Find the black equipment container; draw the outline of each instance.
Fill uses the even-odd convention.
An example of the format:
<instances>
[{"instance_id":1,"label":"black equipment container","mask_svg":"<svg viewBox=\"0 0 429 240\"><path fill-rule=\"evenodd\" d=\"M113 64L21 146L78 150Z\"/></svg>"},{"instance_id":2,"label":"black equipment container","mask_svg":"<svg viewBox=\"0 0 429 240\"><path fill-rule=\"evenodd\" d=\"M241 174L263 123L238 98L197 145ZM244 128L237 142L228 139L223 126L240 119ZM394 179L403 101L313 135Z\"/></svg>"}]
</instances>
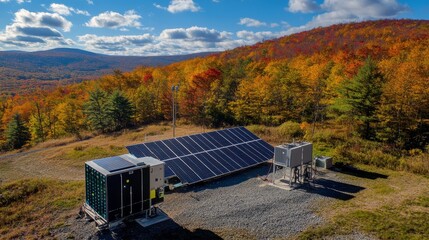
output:
<instances>
[{"instance_id":1,"label":"black equipment container","mask_svg":"<svg viewBox=\"0 0 429 240\"><path fill-rule=\"evenodd\" d=\"M86 199L84 207L86 212L96 221L97 225L105 225L110 226L111 223L119 221L134 215L150 210L153 204L162 202L164 197L163 187L164 163L158 160L151 158L146 163L145 158L136 158L130 155L123 155L90 161L85 163L86 193ZM157 175L157 185L151 187L151 181L150 177L152 168L161 172L161 176ZM153 167L155 162L156 168Z\"/></svg>"}]
</instances>

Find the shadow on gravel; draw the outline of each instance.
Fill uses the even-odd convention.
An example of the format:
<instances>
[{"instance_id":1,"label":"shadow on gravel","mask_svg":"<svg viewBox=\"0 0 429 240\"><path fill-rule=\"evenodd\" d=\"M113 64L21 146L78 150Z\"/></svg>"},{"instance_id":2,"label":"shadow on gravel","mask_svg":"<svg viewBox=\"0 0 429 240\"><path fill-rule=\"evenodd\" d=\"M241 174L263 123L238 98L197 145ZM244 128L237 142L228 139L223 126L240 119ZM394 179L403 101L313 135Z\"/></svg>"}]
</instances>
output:
<instances>
[{"instance_id":1,"label":"shadow on gravel","mask_svg":"<svg viewBox=\"0 0 429 240\"><path fill-rule=\"evenodd\" d=\"M272 171L271 164L267 163L259 165L250 168L241 170L225 176L222 176L216 179L208 180L207 182L197 183L197 184L182 188L178 188L177 191L182 192L190 192L188 191L197 192L202 191L208 189L216 189L222 187L227 187L239 184L253 178L258 177L264 177L268 175Z\"/></svg>"},{"instance_id":2,"label":"shadow on gravel","mask_svg":"<svg viewBox=\"0 0 429 240\"><path fill-rule=\"evenodd\" d=\"M198 229L191 231L187 229L182 227L172 220L171 219L166 221L159 223L149 227L144 228L135 222L134 221L127 223L119 228L113 231L104 231L100 232L94 237L97 239L113 240L124 239L143 239L147 240L176 239L181 240L194 239L201 240L205 239L216 240L222 239L221 237L209 230L202 229Z\"/></svg>"},{"instance_id":3,"label":"shadow on gravel","mask_svg":"<svg viewBox=\"0 0 429 240\"><path fill-rule=\"evenodd\" d=\"M381 174L379 173L371 172L363 170L350 166L343 166L345 167L333 169L333 171L339 172L345 174L351 175L357 177L369 179L374 180L379 178L386 179L388 178L388 175Z\"/></svg>"},{"instance_id":4,"label":"shadow on gravel","mask_svg":"<svg viewBox=\"0 0 429 240\"><path fill-rule=\"evenodd\" d=\"M353 193L357 193L365 189L364 187L354 185L350 184L322 178L315 179L314 186L304 185L299 188L308 192L318 194L323 196L337 199L345 201L354 198Z\"/></svg>"}]
</instances>

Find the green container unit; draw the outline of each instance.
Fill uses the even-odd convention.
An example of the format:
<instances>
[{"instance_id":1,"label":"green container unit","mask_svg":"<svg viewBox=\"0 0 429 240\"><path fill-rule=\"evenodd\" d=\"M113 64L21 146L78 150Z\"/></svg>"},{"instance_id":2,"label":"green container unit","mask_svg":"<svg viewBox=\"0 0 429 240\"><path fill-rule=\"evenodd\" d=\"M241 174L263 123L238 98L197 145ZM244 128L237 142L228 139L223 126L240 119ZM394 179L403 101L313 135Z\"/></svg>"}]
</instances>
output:
<instances>
[{"instance_id":1,"label":"green container unit","mask_svg":"<svg viewBox=\"0 0 429 240\"><path fill-rule=\"evenodd\" d=\"M108 224L143 212L150 209L152 205L163 201L163 186L156 189L151 188L150 183L151 181L150 176L151 164L145 163L145 159L139 159L129 155L117 156L90 161L85 163L86 191L86 204L100 217ZM164 163L155 159L152 160L160 162L163 170ZM154 196L154 189L156 194Z\"/></svg>"},{"instance_id":2,"label":"green container unit","mask_svg":"<svg viewBox=\"0 0 429 240\"><path fill-rule=\"evenodd\" d=\"M90 166L85 163L85 168L86 190L86 203L99 215L104 219L107 219L107 205L106 207L107 199L106 191L107 187L106 182L107 176L102 174Z\"/></svg>"}]
</instances>

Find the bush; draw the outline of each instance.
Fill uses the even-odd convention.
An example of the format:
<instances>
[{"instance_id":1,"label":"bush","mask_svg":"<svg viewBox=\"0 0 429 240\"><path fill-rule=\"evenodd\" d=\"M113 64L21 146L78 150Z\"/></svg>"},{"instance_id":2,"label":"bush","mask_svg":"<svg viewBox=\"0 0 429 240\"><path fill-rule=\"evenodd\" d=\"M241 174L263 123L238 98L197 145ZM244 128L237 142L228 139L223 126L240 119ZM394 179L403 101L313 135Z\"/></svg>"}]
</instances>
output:
<instances>
[{"instance_id":1,"label":"bush","mask_svg":"<svg viewBox=\"0 0 429 240\"><path fill-rule=\"evenodd\" d=\"M270 129L268 127L261 125L250 125L246 127L246 128L252 132L257 135L265 135L270 134Z\"/></svg>"},{"instance_id":2,"label":"bush","mask_svg":"<svg viewBox=\"0 0 429 240\"><path fill-rule=\"evenodd\" d=\"M401 170L404 170L410 172L416 173L418 174L429 175L429 154L420 154L420 155L408 157L404 157L400 159L400 166Z\"/></svg>"},{"instance_id":3,"label":"bush","mask_svg":"<svg viewBox=\"0 0 429 240\"><path fill-rule=\"evenodd\" d=\"M301 128L299 123L294 122L290 121L288 121L277 127L277 131L276 131L280 138L291 141L291 140L298 139L302 139L305 133Z\"/></svg>"}]
</instances>

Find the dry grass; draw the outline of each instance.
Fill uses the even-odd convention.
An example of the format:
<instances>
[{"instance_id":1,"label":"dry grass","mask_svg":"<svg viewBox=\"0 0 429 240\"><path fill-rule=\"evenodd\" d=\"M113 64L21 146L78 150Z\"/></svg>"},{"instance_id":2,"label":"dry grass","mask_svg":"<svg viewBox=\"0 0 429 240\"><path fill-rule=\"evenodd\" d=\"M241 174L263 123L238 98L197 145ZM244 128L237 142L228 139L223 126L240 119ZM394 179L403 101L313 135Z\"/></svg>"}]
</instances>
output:
<instances>
[{"instance_id":1,"label":"dry grass","mask_svg":"<svg viewBox=\"0 0 429 240\"><path fill-rule=\"evenodd\" d=\"M46 142L35 146L19 153L15 152L11 152L0 156L0 182L20 179L25 178L40 177L40 176L64 180L82 180L84 177L83 170L84 162L94 159L123 154L127 153L125 146L140 143L146 141L152 141L170 138L172 137L172 130L170 126L165 124L159 124L157 125L152 125L133 130L125 130L120 132L92 137L85 140L79 141L74 138L68 138L52 140ZM188 125L176 127L176 136L181 136L198 133L208 130L197 126Z\"/></svg>"},{"instance_id":2,"label":"dry grass","mask_svg":"<svg viewBox=\"0 0 429 240\"><path fill-rule=\"evenodd\" d=\"M65 219L69 218L77 212L76 208L83 202L84 162L93 159L126 153L125 146L143 142L171 138L172 134L171 127L165 123L111 134L92 137L82 141L70 138L49 141L9 157L0 155L0 196L7 196L9 200L1 199L0 212L0 235L4 238L42 238L51 237L51 230L65 224ZM357 230L369 233L382 239L395 238L428 238L429 206L429 178L405 172L378 169L374 167L359 165L360 169L390 176L386 178L370 179L338 173L338 177L345 179L352 184L366 188L349 201L326 201L320 203L320 215L328 220L328 224L307 231L299 237L309 239L317 239L338 234L349 234ZM329 153L335 146L330 145L335 142L341 142L346 135L341 129L335 131L323 129L316 132L313 138L321 140L315 144L316 152ZM262 138L275 145L288 141L287 137L276 133L276 128L256 126L250 126L249 129ZM209 131L200 127L188 125L182 125L176 129L176 136L180 136ZM416 159L414 164L426 164L425 159ZM31 178L25 182L17 179ZM37 179L42 176L51 179ZM239 235L245 237L246 233ZM236 235L231 233L231 238Z\"/></svg>"},{"instance_id":3,"label":"dry grass","mask_svg":"<svg viewBox=\"0 0 429 240\"><path fill-rule=\"evenodd\" d=\"M62 226L68 218L72 217L78 212L77 209L83 201L84 192L83 181L71 181L67 182L43 179L28 179L9 182L11 183L0 185L0 235L2 239L14 239L21 238L30 239L53 238L51 234L51 230Z\"/></svg>"},{"instance_id":4,"label":"dry grass","mask_svg":"<svg viewBox=\"0 0 429 240\"><path fill-rule=\"evenodd\" d=\"M369 172L377 173L386 175L389 178L384 178L370 179L342 174L340 176L347 179L353 183L366 189L356 194L354 198L348 201L337 201L333 205L331 201L322 203L319 214L330 222L318 228L309 229L298 238L304 239L318 239L330 236L351 234L357 231L361 231L377 237L381 239L427 239L429 236L429 178L417 175L411 173L378 169L374 167L359 165L359 168Z\"/></svg>"}]
</instances>

